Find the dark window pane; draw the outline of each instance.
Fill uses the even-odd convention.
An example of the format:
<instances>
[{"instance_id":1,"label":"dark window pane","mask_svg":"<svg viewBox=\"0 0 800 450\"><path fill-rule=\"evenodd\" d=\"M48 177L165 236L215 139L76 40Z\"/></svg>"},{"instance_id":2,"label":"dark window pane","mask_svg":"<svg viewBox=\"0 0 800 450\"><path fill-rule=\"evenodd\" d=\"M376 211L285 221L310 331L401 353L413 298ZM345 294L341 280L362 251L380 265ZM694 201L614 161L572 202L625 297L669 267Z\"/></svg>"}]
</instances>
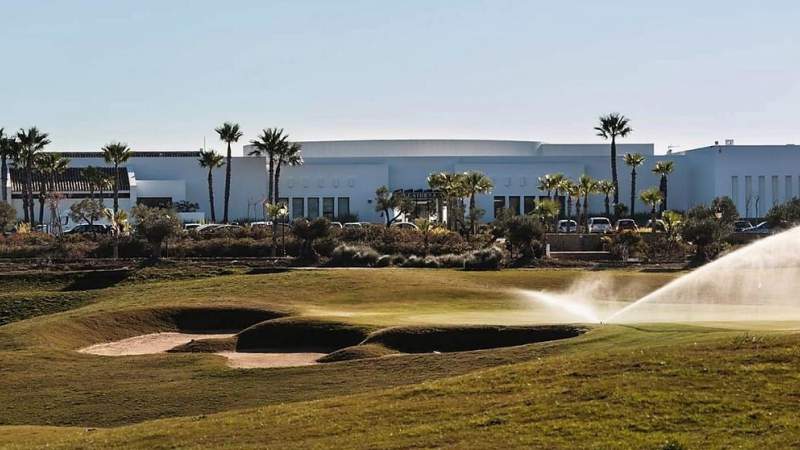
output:
<instances>
[{"instance_id":1,"label":"dark window pane","mask_svg":"<svg viewBox=\"0 0 800 450\"><path fill-rule=\"evenodd\" d=\"M338 197L338 217L342 218L350 215L350 207L349 203L350 197Z\"/></svg>"},{"instance_id":2,"label":"dark window pane","mask_svg":"<svg viewBox=\"0 0 800 450\"><path fill-rule=\"evenodd\" d=\"M535 209L536 199L536 197L532 196L525 196L524 199L524 214L528 214L532 213Z\"/></svg>"},{"instance_id":3,"label":"dark window pane","mask_svg":"<svg viewBox=\"0 0 800 450\"><path fill-rule=\"evenodd\" d=\"M292 209L291 213L293 219L305 217L304 204L304 198L292 198Z\"/></svg>"},{"instance_id":4,"label":"dark window pane","mask_svg":"<svg viewBox=\"0 0 800 450\"><path fill-rule=\"evenodd\" d=\"M497 217L502 209L505 208L505 197L501 196L495 196L494 199L494 216Z\"/></svg>"},{"instance_id":5,"label":"dark window pane","mask_svg":"<svg viewBox=\"0 0 800 450\"><path fill-rule=\"evenodd\" d=\"M334 197L323 197L323 216L329 219L329 220L333 220L334 216Z\"/></svg>"},{"instance_id":6,"label":"dark window pane","mask_svg":"<svg viewBox=\"0 0 800 450\"><path fill-rule=\"evenodd\" d=\"M520 197L518 196L510 196L509 199L509 209L511 209L515 215L519 215L520 213Z\"/></svg>"},{"instance_id":7,"label":"dark window pane","mask_svg":"<svg viewBox=\"0 0 800 450\"><path fill-rule=\"evenodd\" d=\"M319 198L314 197L314 198L307 198L308 208L308 218L315 218L319 217Z\"/></svg>"}]
</instances>

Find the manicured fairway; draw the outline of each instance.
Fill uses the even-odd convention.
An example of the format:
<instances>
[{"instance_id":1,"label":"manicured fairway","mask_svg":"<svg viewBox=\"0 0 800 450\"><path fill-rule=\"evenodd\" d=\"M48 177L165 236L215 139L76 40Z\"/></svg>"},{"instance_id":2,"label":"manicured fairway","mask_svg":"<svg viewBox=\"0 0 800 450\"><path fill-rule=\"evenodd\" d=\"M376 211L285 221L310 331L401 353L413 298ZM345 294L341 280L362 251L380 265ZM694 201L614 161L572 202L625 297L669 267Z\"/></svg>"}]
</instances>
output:
<instances>
[{"instance_id":1,"label":"manicured fairway","mask_svg":"<svg viewBox=\"0 0 800 450\"><path fill-rule=\"evenodd\" d=\"M524 270L474 273L444 270L387 269L383 270L314 270L255 275L238 273L189 279L149 277L141 282L123 281L103 289L69 291L83 300L67 311L12 322L0 327L0 446L111 447L315 447L503 447L507 443L544 448L655 448L672 439L689 448L743 447L786 448L800 444L800 416L795 405L800 395L800 338L793 333L675 325L596 326L582 336L566 340L468 352L406 354L301 367L241 370L227 367L223 357L201 353L176 353L119 357L87 355L74 351L89 345L168 329L157 310L179 307L247 307L288 315L301 322L310 319L369 331L396 325L518 324L541 317L533 307L512 294L510 288L561 290L584 276L603 277L618 301L629 301L671 280L676 274L612 271L589 273L573 270ZM27 295L33 300L63 294L67 281L57 281L41 286L18 281L6 286L5 297Z\"/></svg>"}]
</instances>

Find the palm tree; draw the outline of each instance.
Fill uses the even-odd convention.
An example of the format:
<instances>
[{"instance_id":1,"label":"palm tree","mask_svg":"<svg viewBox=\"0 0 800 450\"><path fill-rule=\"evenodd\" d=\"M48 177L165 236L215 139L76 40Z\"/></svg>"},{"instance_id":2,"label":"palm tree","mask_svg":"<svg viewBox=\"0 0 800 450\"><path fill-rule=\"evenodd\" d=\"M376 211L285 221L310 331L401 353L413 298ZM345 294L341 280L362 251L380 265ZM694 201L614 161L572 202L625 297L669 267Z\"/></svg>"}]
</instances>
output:
<instances>
[{"instance_id":1,"label":"palm tree","mask_svg":"<svg viewBox=\"0 0 800 450\"><path fill-rule=\"evenodd\" d=\"M231 152L231 142L237 142L243 135L238 124L226 122L223 125L215 129L218 134L221 141L226 142L227 147L226 166L225 188L224 197L224 210L223 223L228 223L231 173L231 161L232 157Z\"/></svg>"},{"instance_id":2,"label":"palm tree","mask_svg":"<svg viewBox=\"0 0 800 450\"><path fill-rule=\"evenodd\" d=\"M279 183L281 172L281 167L285 165L292 166L301 166L304 162L302 155L302 148L301 144L295 142L291 143L287 142L281 149L276 156L276 161L274 187L274 196L276 200L279 198Z\"/></svg>"},{"instance_id":3,"label":"palm tree","mask_svg":"<svg viewBox=\"0 0 800 450\"><path fill-rule=\"evenodd\" d=\"M662 201L659 208L659 212L662 213L667 209L667 189L668 175L672 173L674 169L674 161L658 161L652 170L652 172L660 175L660 179L659 190L662 195Z\"/></svg>"},{"instance_id":4,"label":"palm tree","mask_svg":"<svg viewBox=\"0 0 800 450\"><path fill-rule=\"evenodd\" d=\"M538 182L537 186L538 190L548 193L547 194L548 199L552 199L552 192L555 187L555 181L552 174L546 174L545 175L538 177Z\"/></svg>"},{"instance_id":5,"label":"palm tree","mask_svg":"<svg viewBox=\"0 0 800 450\"><path fill-rule=\"evenodd\" d=\"M4 129L0 127L0 175L2 186L2 200L7 202L9 199L7 186L9 177L8 166L8 160L14 160L17 150L17 141L13 138L4 135Z\"/></svg>"},{"instance_id":6,"label":"palm tree","mask_svg":"<svg viewBox=\"0 0 800 450\"><path fill-rule=\"evenodd\" d=\"M605 195L604 202L605 209L605 213L606 217L611 217L610 204L610 196L615 190L613 182L609 180L603 179L605 180L599 180L597 186L597 191Z\"/></svg>"},{"instance_id":7,"label":"palm tree","mask_svg":"<svg viewBox=\"0 0 800 450\"><path fill-rule=\"evenodd\" d=\"M113 164L112 182L113 194L113 212L116 216L119 210L119 166L129 160L132 156L132 151L125 143L115 142L111 142L102 148L103 156L106 163Z\"/></svg>"},{"instance_id":8,"label":"palm tree","mask_svg":"<svg viewBox=\"0 0 800 450\"><path fill-rule=\"evenodd\" d=\"M476 208L476 195L479 194L489 193L494 187L492 180L481 172L475 171L468 171L463 174L461 181L465 192L469 198L470 231L473 233L477 232L477 226L478 212Z\"/></svg>"},{"instance_id":9,"label":"palm tree","mask_svg":"<svg viewBox=\"0 0 800 450\"><path fill-rule=\"evenodd\" d=\"M624 159L625 164L631 167L631 191L630 198L631 202L630 207L630 216L633 217L635 213L635 203L636 181L636 168L644 163L645 159L644 155L637 153L630 154L625 154ZM616 192L615 195L616 198Z\"/></svg>"},{"instance_id":10,"label":"palm tree","mask_svg":"<svg viewBox=\"0 0 800 450\"><path fill-rule=\"evenodd\" d=\"M582 174L579 178L578 183L580 193L583 197L583 222L588 232L588 200L589 196L597 191L597 181L590 176L586 174Z\"/></svg>"},{"instance_id":11,"label":"palm tree","mask_svg":"<svg viewBox=\"0 0 800 450\"><path fill-rule=\"evenodd\" d=\"M37 155L36 164L36 168L40 175L39 180L40 187L39 198L39 223L44 224L43 219L44 205L47 195L55 193L56 183L56 177L66 171L70 161L71 160L58 153L41 153ZM51 208L51 220L53 220L56 213L54 203Z\"/></svg>"},{"instance_id":12,"label":"palm tree","mask_svg":"<svg viewBox=\"0 0 800 450\"><path fill-rule=\"evenodd\" d=\"M567 196L566 203L566 218L571 220L572 216L572 208L573 200L578 199L579 192L578 187L573 181L565 177L560 184L560 190L564 192ZM576 215L580 216L580 203L576 201Z\"/></svg>"},{"instance_id":13,"label":"palm tree","mask_svg":"<svg viewBox=\"0 0 800 450\"><path fill-rule=\"evenodd\" d=\"M278 203L274 195L274 168L276 156L282 151L288 140L288 136L283 133L283 129L273 128L263 129L261 135L255 140L249 142L256 148L249 153L250 156L264 156L266 159L265 164L265 168L267 172L267 203L276 204Z\"/></svg>"},{"instance_id":14,"label":"palm tree","mask_svg":"<svg viewBox=\"0 0 800 450\"><path fill-rule=\"evenodd\" d=\"M457 200L466 196L466 191L464 188L463 179L464 175L455 173L442 172L429 175L428 180L428 184L431 189L439 191L444 198L447 209L447 218L446 222L448 229L454 229L456 224L455 220L457 206L456 205Z\"/></svg>"},{"instance_id":15,"label":"palm tree","mask_svg":"<svg viewBox=\"0 0 800 450\"><path fill-rule=\"evenodd\" d=\"M110 178L106 172L99 168L89 166L83 170L83 175L87 182L89 190L89 198L93 201L95 189L97 189L99 194L99 200L101 207L103 204L104 191L112 189L112 183Z\"/></svg>"},{"instance_id":16,"label":"palm tree","mask_svg":"<svg viewBox=\"0 0 800 450\"><path fill-rule=\"evenodd\" d=\"M548 199L538 202L534 210L534 215L537 216L545 228L548 232L554 219L560 214L560 207L558 203L552 200ZM545 233L543 240L546 247L547 241L547 237Z\"/></svg>"},{"instance_id":17,"label":"palm tree","mask_svg":"<svg viewBox=\"0 0 800 450\"><path fill-rule=\"evenodd\" d=\"M28 130L20 129L17 134L17 139L19 143L18 150L16 157L17 165L22 167L25 177L23 191L23 199L24 219L27 223L35 221L34 212L34 206L32 188L32 177L36 159L36 155L43 150L45 146L51 142L47 133L42 133L35 127L30 127Z\"/></svg>"},{"instance_id":18,"label":"palm tree","mask_svg":"<svg viewBox=\"0 0 800 450\"><path fill-rule=\"evenodd\" d=\"M201 167L208 169L208 177L207 175L211 219L212 223L216 222L214 197L213 188L213 174L212 176L213 169L221 167L225 164L223 156L217 153L212 149L205 151L201 149L200 153L200 157L198 161Z\"/></svg>"},{"instance_id":19,"label":"palm tree","mask_svg":"<svg viewBox=\"0 0 800 450\"><path fill-rule=\"evenodd\" d=\"M653 230L655 230L656 213L656 209L658 205L662 203L663 197L661 192L658 188L652 187L645 190L640 193L640 197L643 202L651 207L651 221L650 223Z\"/></svg>"},{"instance_id":20,"label":"palm tree","mask_svg":"<svg viewBox=\"0 0 800 450\"><path fill-rule=\"evenodd\" d=\"M618 196L619 190L617 170L617 162L616 137L624 138L634 130L628 125L629 119L618 113L612 113L605 116L599 117L600 125L593 128L598 132L597 135L606 139L611 139L611 164L612 180L614 187L614 206L620 202Z\"/></svg>"},{"instance_id":21,"label":"palm tree","mask_svg":"<svg viewBox=\"0 0 800 450\"><path fill-rule=\"evenodd\" d=\"M563 205L560 199L562 191L563 193L562 187L562 183L566 178L563 173L557 173L550 175L553 184L554 198L552 198L562 206L562 213L563 211Z\"/></svg>"}]
</instances>

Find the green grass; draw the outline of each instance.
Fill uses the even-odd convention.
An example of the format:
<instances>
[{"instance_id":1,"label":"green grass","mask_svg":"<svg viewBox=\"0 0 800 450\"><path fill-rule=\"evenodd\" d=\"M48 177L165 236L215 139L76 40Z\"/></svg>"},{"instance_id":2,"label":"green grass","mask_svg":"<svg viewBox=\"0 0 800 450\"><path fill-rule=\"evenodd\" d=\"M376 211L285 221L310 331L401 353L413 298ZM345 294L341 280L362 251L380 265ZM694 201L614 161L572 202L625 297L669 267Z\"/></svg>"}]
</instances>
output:
<instances>
[{"instance_id":1,"label":"green grass","mask_svg":"<svg viewBox=\"0 0 800 450\"><path fill-rule=\"evenodd\" d=\"M522 270L472 273L444 270L315 270L259 275L238 274L188 280L178 279L124 283L91 292L92 301L70 310L0 326L0 434L0 447L186 448L319 447L406 448L411 447L656 448L671 439L689 448L791 448L800 445L800 415L796 407L800 392L800 335L678 325L600 326L577 338L521 346L458 353L397 355L294 368L246 370L228 369L221 357L199 353L179 353L130 357L101 357L75 353L74 348L170 326L141 312L164 307L193 306L230 306L275 310L316 321L339 322L367 330L396 325L516 322L515 317L524 317L529 306L509 293L508 288L562 289L585 274L575 270ZM590 275L610 278L621 298L630 300L669 281L677 275L616 271ZM391 353L374 347L365 353Z\"/></svg>"}]
</instances>

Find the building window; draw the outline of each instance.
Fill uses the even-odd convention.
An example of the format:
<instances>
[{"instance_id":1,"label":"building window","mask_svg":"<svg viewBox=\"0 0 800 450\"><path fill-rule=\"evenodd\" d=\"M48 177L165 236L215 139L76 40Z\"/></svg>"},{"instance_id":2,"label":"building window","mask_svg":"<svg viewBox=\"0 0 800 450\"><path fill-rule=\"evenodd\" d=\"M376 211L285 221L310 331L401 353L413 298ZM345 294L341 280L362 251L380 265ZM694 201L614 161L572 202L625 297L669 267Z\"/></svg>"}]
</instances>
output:
<instances>
[{"instance_id":1,"label":"building window","mask_svg":"<svg viewBox=\"0 0 800 450\"><path fill-rule=\"evenodd\" d=\"M323 217L324 217L330 220L334 220L334 197L323 197Z\"/></svg>"},{"instance_id":2,"label":"building window","mask_svg":"<svg viewBox=\"0 0 800 450\"><path fill-rule=\"evenodd\" d=\"M172 197L137 197L137 204L142 205L153 208L159 208L170 209L172 206Z\"/></svg>"},{"instance_id":3,"label":"building window","mask_svg":"<svg viewBox=\"0 0 800 450\"><path fill-rule=\"evenodd\" d=\"M738 208L740 208L739 201L739 181L738 176L731 176L731 198L734 204Z\"/></svg>"},{"instance_id":4,"label":"building window","mask_svg":"<svg viewBox=\"0 0 800 450\"><path fill-rule=\"evenodd\" d=\"M519 215L521 211L520 210L520 197L518 196L510 196L509 199L509 209L511 209L515 215Z\"/></svg>"},{"instance_id":5,"label":"building window","mask_svg":"<svg viewBox=\"0 0 800 450\"><path fill-rule=\"evenodd\" d=\"M536 197L534 196L525 196L524 199L524 213L526 214L530 214L534 212L536 204Z\"/></svg>"},{"instance_id":6,"label":"building window","mask_svg":"<svg viewBox=\"0 0 800 450\"><path fill-rule=\"evenodd\" d=\"M793 197L793 181L792 176L786 176L785 179L785 201L790 201Z\"/></svg>"},{"instance_id":7,"label":"building window","mask_svg":"<svg viewBox=\"0 0 800 450\"><path fill-rule=\"evenodd\" d=\"M752 217L750 213L753 207L754 199L752 181L752 176L745 176L745 214L748 218Z\"/></svg>"},{"instance_id":8,"label":"building window","mask_svg":"<svg viewBox=\"0 0 800 450\"><path fill-rule=\"evenodd\" d=\"M291 214L293 219L301 218L305 217L304 204L304 198L296 198L292 198L291 208L292 208Z\"/></svg>"},{"instance_id":9,"label":"building window","mask_svg":"<svg viewBox=\"0 0 800 450\"><path fill-rule=\"evenodd\" d=\"M314 197L307 199L308 209L308 217L313 219L319 217L319 198Z\"/></svg>"},{"instance_id":10,"label":"building window","mask_svg":"<svg viewBox=\"0 0 800 450\"><path fill-rule=\"evenodd\" d=\"M350 197L338 197L338 218L347 218L350 214Z\"/></svg>"},{"instance_id":11,"label":"building window","mask_svg":"<svg viewBox=\"0 0 800 450\"><path fill-rule=\"evenodd\" d=\"M780 201L779 196L779 177L777 176L772 176L771 180L772 202L773 205L777 205Z\"/></svg>"},{"instance_id":12,"label":"building window","mask_svg":"<svg viewBox=\"0 0 800 450\"><path fill-rule=\"evenodd\" d=\"M763 209L763 206L766 199L766 193L765 176L758 176L758 193L756 197L755 204L755 209L756 217L760 217L761 210Z\"/></svg>"},{"instance_id":13,"label":"building window","mask_svg":"<svg viewBox=\"0 0 800 450\"><path fill-rule=\"evenodd\" d=\"M505 198L506 197L500 196L495 196L494 199L494 218L498 217L502 209L504 209L506 205Z\"/></svg>"}]
</instances>

